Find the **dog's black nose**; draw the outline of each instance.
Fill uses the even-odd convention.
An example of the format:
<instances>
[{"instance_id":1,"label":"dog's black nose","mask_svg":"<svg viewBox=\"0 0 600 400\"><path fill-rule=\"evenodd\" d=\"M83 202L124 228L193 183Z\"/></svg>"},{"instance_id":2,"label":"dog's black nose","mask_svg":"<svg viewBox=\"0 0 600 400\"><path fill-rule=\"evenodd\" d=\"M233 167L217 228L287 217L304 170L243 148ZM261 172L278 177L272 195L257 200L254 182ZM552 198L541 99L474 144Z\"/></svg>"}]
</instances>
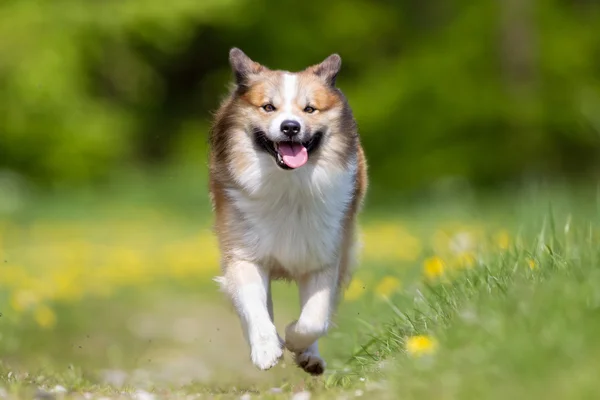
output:
<instances>
[{"instance_id":1,"label":"dog's black nose","mask_svg":"<svg viewBox=\"0 0 600 400\"><path fill-rule=\"evenodd\" d=\"M301 128L301 126L299 122L292 120L286 120L284 121L283 121L280 128L282 132L286 135L290 137L292 137L296 135L300 132Z\"/></svg>"}]
</instances>

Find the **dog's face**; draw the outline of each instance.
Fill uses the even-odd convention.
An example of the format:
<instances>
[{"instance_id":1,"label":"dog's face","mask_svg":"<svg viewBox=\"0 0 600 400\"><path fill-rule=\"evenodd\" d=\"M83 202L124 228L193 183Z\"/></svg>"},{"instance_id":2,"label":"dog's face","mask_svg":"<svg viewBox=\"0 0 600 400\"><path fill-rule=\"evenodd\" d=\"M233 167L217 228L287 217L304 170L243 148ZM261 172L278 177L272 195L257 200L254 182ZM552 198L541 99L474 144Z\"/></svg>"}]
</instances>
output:
<instances>
[{"instance_id":1,"label":"dog's face","mask_svg":"<svg viewBox=\"0 0 600 400\"><path fill-rule=\"evenodd\" d=\"M356 132L351 112L341 92L335 88L335 80L342 64L339 55L331 55L321 63L296 73L272 70L253 61L240 50L233 48L230 53L230 63L236 78L236 89L232 105L227 112L236 114L232 117L237 128L243 131L245 137L238 135L228 138L229 145L235 153L235 157L244 157L244 153L248 153L248 145L256 153L257 159L271 158L271 164L285 170L294 170L302 167L316 157L330 157L331 161L344 162L350 151ZM252 167L250 159L241 163L247 167Z\"/></svg>"}]
</instances>

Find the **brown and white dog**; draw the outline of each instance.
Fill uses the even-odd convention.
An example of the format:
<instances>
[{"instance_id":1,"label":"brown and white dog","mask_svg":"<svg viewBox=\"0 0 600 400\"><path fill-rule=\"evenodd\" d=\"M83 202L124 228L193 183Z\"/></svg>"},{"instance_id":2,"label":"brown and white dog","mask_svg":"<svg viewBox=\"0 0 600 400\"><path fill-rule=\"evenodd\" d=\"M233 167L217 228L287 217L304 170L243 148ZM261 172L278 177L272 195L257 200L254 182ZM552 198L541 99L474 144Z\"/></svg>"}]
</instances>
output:
<instances>
[{"instance_id":1,"label":"brown and white dog","mask_svg":"<svg viewBox=\"0 0 600 400\"><path fill-rule=\"evenodd\" d=\"M235 76L235 87L216 113L210 139L210 195L216 217L215 227L221 254L222 276L214 278L232 301L241 321L244 333L251 349L251 359L258 368L265 370L274 366L282 356L284 346L295 354L295 362L308 373L318 375L324 371L325 363L319 354L317 340L326 334L342 290L349 280L357 252L356 221L367 187L366 163L353 114L343 94L334 84L341 65L341 58L335 53L321 63L295 73L270 69L253 61L239 49L233 47L228 57ZM298 319L287 326L284 341L279 337L274 324L270 281L275 279L285 279L297 282L302 310Z\"/></svg>"}]
</instances>

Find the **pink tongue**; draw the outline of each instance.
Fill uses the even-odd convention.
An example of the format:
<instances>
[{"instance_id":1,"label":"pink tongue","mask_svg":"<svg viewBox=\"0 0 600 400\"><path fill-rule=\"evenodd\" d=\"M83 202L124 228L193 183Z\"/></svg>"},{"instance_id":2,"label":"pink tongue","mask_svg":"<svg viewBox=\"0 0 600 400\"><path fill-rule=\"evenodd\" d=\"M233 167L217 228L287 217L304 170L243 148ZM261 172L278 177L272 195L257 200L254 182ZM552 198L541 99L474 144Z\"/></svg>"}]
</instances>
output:
<instances>
[{"instance_id":1,"label":"pink tongue","mask_svg":"<svg viewBox=\"0 0 600 400\"><path fill-rule=\"evenodd\" d=\"M278 152L282 157L283 161L288 167L293 168L297 168L303 166L308 160L308 154L306 148L302 144L294 142L279 142Z\"/></svg>"}]
</instances>

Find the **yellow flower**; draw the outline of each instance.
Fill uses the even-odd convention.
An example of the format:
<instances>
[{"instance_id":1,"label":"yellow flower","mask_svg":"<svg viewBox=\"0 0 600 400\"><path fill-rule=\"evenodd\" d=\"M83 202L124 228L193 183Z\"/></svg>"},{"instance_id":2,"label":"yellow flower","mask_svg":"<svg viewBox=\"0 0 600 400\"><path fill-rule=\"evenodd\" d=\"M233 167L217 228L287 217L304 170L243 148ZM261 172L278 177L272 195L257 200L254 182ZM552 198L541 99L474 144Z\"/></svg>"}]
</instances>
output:
<instances>
[{"instance_id":1,"label":"yellow flower","mask_svg":"<svg viewBox=\"0 0 600 400\"><path fill-rule=\"evenodd\" d=\"M506 230L502 230L496 234L495 240L498 247L504 250L508 249L508 248L510 244L510 237L507 231Z\"/></svg>"},{"instance_id":2,"label":"yellow flower","mask_svg":"<svg viewBox=\"0 0 600 400\"><path fill-rule=\"evenodd\" d=\"M437 348L437 341L429 336L421 335L411 337L406 340L406 351L412 356L419 356L427 354L432 354Z\"/></svg>"},{"instance_id":3,"label":"yellow flower","mask_svg":"<svg viewBox=\"0 0 600 400\"><path fill-rule=\"evenodd\" d=\"M70 266L57 269L51 276L51 281L54 287L56 299L69 300L75 301L80 299L84 293L83 284L81 274L81 268L76 264Z\"/></svg>"},{"instance_id":4,"label":"yellow flower","mask_svg":"<svg viewBox=\"0 0 600 400\"><path fill-rule=\"evenodd\" d=\"M385 276L375 289L375 291L378 295L382 297L387 298L399 288L401 284L400 280L392 276Z\"/></svg>"},{"instance_id":5,"label":"yellow flower","mask_svg":"<svg viewBox=\"0 0 600 400\"><path fill-rule=\"evenodd\" d=\"M346 290L344 294L344 299L348 301L353 301L358 299L364 294L365 290L365 286L364 282L357 278L354 278Z\"/></svg>"},{"instance_id":6,"label":"yellow flower","mask_svg":"<svg viewBox=\"0 0 600 400\"><path fill-rule=\"evenodd\" d=\"M527 261L529 268L533 270L534 269L538 268L538 266L537 262L533 259L529 258Z\"/></svg>"},{"instance_id":7,"label":"yellow flower","mask_svg":"<svg viewBox=\"0 0 600 400\"><path fill-rule=\"evenodd\" d=\"M56 323L56 315L52 309L45 305L41 305L36 308L34 315L35 320L41 328L49 328L53 327Z\"/></svg>"},{"instance_id":8,"label":"yellow flower","mask_svg":"<svg viewBox=\"0 0 600 400\"><path fill-rule=\"evenodd\" d=\"M445 264L440 257L435 256L429 258L425 260L424 265L424 271L427 278L432 279L439 277L443 275L445 271Z\"/></svg>"}]
</instances>

